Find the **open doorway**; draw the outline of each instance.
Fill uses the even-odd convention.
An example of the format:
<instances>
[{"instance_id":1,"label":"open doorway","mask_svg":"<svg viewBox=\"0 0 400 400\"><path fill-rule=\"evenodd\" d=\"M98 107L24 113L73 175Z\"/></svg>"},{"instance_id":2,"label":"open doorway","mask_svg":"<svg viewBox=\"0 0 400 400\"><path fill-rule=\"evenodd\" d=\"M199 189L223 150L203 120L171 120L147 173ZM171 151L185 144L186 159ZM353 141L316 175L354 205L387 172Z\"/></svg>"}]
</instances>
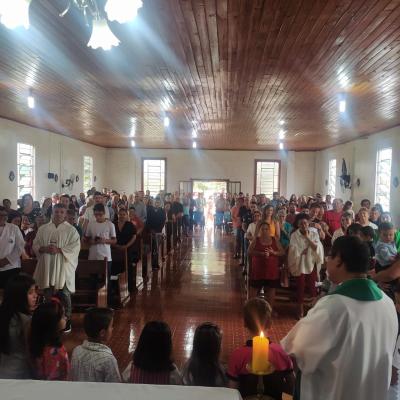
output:
<instances>
[{"instance_id":1,"label":"open doorway","mask_svg":"<svg viewBox=\"0 0 400 400\"><path fill-rule=\"evenodd\" d=\"M196 200L198 197L199 193L202 193L206 203L204 211L205 224L209 227L214 226L215 204L215 200L221 193L226 194L227 192L227 180L193 180L193 195Z\"/></svg>"}]
</instances>

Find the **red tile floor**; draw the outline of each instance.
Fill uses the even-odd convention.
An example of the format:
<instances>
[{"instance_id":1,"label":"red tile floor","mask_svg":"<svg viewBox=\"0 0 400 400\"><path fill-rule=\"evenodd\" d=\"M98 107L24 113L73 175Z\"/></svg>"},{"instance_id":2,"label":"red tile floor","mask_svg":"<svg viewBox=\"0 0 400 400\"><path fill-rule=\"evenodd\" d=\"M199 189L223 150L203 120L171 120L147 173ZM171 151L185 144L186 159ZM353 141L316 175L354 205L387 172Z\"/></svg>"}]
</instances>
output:
<instances>
[{"instance_id":1,"label":"red tile floor","mask_svg":"<svg viewBox=\"0 0 400 400\"><path fill-rule=\"evenodd\" d=\"M225 364L232 351L246 342L246 332L242 320L242 307L245 300L244 282L238 262L232 258L233 238L210 229L203 232L196 232L192 238L184 239L183 243L164 264L161 270L152 274L147 284L134 295L124 309L116 311L114 322L114 330L110 345L118 361L121 371L125 368L131 359L131 355L144 324L151 320L165 320L170 326L173 334L174 358L180 368L190 355L195 327L206 320L218 324L223 333L223 346L221 358ZM269 335L273 341L279 341L296 322L291 316L290 305L282 305L277 307L280 316L274 319ZM70 351L85 338L82 325L83 314L73 314L73 332L66 336L66 346Z\"/></svg>"}]
</instances>

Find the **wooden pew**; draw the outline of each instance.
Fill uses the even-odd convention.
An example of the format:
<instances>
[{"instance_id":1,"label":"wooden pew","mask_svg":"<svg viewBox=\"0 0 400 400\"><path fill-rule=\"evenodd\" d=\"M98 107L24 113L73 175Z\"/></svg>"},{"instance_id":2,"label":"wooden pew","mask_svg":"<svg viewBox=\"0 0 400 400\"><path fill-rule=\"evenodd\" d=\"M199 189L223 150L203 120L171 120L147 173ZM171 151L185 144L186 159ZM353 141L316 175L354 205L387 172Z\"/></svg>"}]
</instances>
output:
<instances>
[{"instance_id":1,"label":"wooden pew","mask_svg":"<svg viewBox=\"0 0 400 400\"><path fill-rule=\"evenodd\" d=\"M80 259L77 265L75 282L76 290L72 295L73 307L82 307L86 308L92 306L103 307L107 307L107 287L108 283L107 278L107 257L103 260L86 260Z\"/></svg>"},{"instance_id":2,"label":"wooden pew","mask_svg":"<svg viewBox=\"0 0 400 400\"><path fill-rule=\"evenodd\" d=\"M162 268L163 263L165 260L165 250L164 246L165 236L163 233L152 233L151 248L151 254L153 253L154 237L154 235L157 235L158 239L158 247L157 251L158 257L158 265Z\"/></svg>"},{"instance_id":3,"label":"wooden pew","mask_svg":"<svg viewBox=\"0 0 400 400\"><path fill-rule=\"evenodd\" d=\"M37 259L35 258L31 258L33 259L25 259L21 260L21 272L27 274L31 276L33 276L34 273L36 268L37 263Z\"/></svg>"},{"instance_id":4,"label":"wooden pew","mask_svg":"<svg viewBox=\"0 0 400 400\"><path fill-rule=\"evenodd\" d=\"M112 261L121 265L122 269L118 276L118 301L123 307L130 299L130 295L128 289L128 268L133 268L133 266L128 264L128 260L127 249L124 249L113 247L111 249ZM136 267L134 273L136 277Z\"/></svg>"}]
</instances>

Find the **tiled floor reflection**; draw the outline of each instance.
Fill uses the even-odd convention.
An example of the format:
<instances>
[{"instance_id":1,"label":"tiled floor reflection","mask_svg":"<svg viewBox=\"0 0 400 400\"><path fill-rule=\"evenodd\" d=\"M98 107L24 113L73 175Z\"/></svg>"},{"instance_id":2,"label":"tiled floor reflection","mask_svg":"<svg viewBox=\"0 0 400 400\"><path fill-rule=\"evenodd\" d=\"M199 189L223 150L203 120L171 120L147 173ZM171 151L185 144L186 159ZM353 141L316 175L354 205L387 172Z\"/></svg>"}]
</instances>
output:
<instances>
[{"instance_id":1,"label":"tiled floor reflection","mask_svg":"<svg viewBox=\"0 0 400 400\"><path fill-rule=\"evenodd\" d=\"M173 333L174 353L176 362L180 367L190 355L194 332L197 325L206 321L211 321L219 325L223 333L222 361L226 362L231 352L246 341L246 332L243 326L241 311L244 299L243 280L237 261L232 259L233 238L209 229L204 232L196 232L193 238L186 238L180 247L166 262L162 270L152 275L149 281L130 302L124 309L116 312L113 337L110 344L122 370L128 363L143 326L147 321L160 319L166 321L170 326ZM84 339L82 323L83 314L73 314L73 333L66 338L66 347L70 350ZM279 341L295 322L292 318L280 317L274 321L269 335L273 341ZM280 315L290 315L290 310L280 308Z\"/></svg>"}]
</instances>

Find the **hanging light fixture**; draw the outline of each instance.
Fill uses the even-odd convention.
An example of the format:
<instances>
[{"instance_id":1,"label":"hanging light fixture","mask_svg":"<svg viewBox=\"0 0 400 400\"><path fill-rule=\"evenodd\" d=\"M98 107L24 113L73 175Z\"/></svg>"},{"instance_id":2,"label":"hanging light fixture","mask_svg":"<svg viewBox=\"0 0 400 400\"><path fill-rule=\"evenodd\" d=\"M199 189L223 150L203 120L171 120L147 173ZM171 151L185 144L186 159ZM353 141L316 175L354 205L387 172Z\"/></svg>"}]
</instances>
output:
<instances>
[{"instance_id":1,"label":"hanging light fixture","mask_svg":"<svg viewBox=\"0 0 400 400\"><path fill-rule=\"evenodd\" d=\"M109 50L114 46L118 46L120 42L118 38L113 33L109 27L106 19L104 9L98 7L97 0L69 0L67 7L60 15L60 17L64 17L68 13L72 6L74 6L82 12L89 27L91 19L92 23L92 33L87 46L94 49L101 48L104 50Z\"/></svg>"},{"instance_id":2,"label":"hanging light fixture","mask_svg":"<svg viewBox=\"0 0 400 400\"><path fill-rule=\"evenodd\" d=\"M87 46L94 49L101 48L104 50L110 50L114 46L118 46L120 42L118 38L113 34L108 25L106 20L102 18L98 19L93 19L93 28L91 36Z\"/></svg>"},{"instance_id":3,"label":"hanging light fixture","mask_svg":"<svg viewBox=\"0 0 400 400\"><path fill-rule=\"evenodd\" d=\"M142 0L108 0L105 6L105 11L107 15L108 20L112 21L116 21L122 24L134 20L137 15L138 11L143 5Z\"/></svg>"},{"instance_id":4,"label":"hanging light fixture","mask_svg":"<svg viewBox=\"0 0 400 400\"><path fill-rule=\"evenodd\" d=\"M23 26L25 29L29 29L29 7L32 0L0 0L0 22L8 28L13 29Z\"/></svg>"}]
</instances>

